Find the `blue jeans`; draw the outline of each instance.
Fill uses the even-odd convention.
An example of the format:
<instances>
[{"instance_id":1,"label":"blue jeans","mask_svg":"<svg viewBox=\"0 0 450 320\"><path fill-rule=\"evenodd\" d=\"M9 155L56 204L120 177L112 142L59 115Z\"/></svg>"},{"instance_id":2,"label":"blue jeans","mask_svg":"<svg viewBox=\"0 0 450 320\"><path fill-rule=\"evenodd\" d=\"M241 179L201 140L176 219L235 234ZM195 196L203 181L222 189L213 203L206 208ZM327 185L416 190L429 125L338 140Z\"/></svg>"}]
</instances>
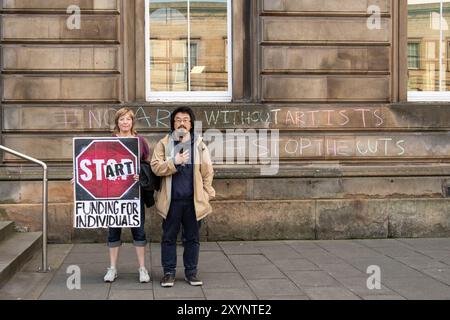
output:
<instances>
[{"instance_id":1,"label":"blue jeans","mask_svg":"<svg viewBox=\"0 0 450 320\"><path fill-rule=\"evenodd\" d=\"M130 228L132 234L134 246L139 247L145 247L147 244L146 236L144 227L145 221L145 208L143 200L141 196L141 220L140 227ZM120 247L122 243L121 240L121 236L122 228L109 228L108 237L108 247L113 248Z\"/></svg>"},{"instance_id":2,"label":"blue jeans","mask_svg":"<svg viewBox=\"0 0 450 320\"><path fill-rule=\"evenodd\" d=\"M199 257L200 243L199 229L200 225L196 218L195 209L193 200L173 200L170 205L169 213L163 223L163 232L161 246L161 258L164 274L176 274L177 259L176 246L177 237L182 225L183 233L182 239L184 248L183 260L186 276L196 275Z\"/></svg>"}]
</instances>

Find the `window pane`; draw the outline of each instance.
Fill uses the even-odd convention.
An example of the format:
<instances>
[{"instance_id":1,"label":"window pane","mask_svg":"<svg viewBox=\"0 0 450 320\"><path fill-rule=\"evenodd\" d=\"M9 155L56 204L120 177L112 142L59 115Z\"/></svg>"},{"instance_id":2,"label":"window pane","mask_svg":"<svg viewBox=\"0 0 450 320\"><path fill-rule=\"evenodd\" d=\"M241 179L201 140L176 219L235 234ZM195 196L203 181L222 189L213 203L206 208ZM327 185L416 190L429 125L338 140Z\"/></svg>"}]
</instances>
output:
<instances>
[{"instance_id":1,"label":"window pane","mask_svg":"<svg viewBox=\"0 0 450 320\"><path fill-rule=\"evenodd\" d=\"M408 35L409 43L413 42L418 44L418 68L410 68L409 72L408 91L440 91L439 81L440 77L439 52L440 54L440 1L422 0L408 0ZM413 53L409 49L409 54ZM408 48L413 50L412 46Z\"/></svg>"},{"instance_id":2,"label":"window pane","mask_svg":"<svg viewBox=\"0 0 450 320\"><path fill-rule=\"evenodd\" d=\"M150 79L152 91L188 91L188 80L187 76L188 64L187 42L188 36L188 27L187 0L181 0L167 1L161 0L150 0L150 26Z\"/></svg>"},{"instance_id":3,"label":"window pane","mask_svg":"<svg viewBox=\"0 0 450 320\"><path fill-rule=\"evenodd\" d=\"M193 92L220 92L220 94L228 94L228 4L228 0L146 0L149 4L149 26L150 44L149 48L150 64L150 92L176 92L180 93Z\"/></svg>"},{"instance_id":4,"label":"window pane","mask_svg":"<svg viewBox=\"0 0 450 320\"><path fill-rule=\"evenodd\" d=\"M191 65L191 91L228 91L227 53L228 46L227 35L228 31L227 26L227 0L195 0L197 1L190 1L191 38L197 45L195 50L196 58L196 64Z\"/></svg>"},{"instance_id":5,"label":"window pane","mask_svg":"<svg viewBox=\"0 0 450 320\"><path fill-rule=\"evenodd\" d=\"M450 77L447 58L449 54L448 49L448 41L450 41L450 33L449 29L450 19L450 0L444 0L443 3L443 14L442 29L443 33L442 46L443 53L442 51L442 75L441 73L442 82L441 91L450 91Z\"/></svg>"},{"instance_id":6,"label":"window pane","mask_svg":"<svg viewBox=\"0 0 450 320\"><path fill-rule=\"evenodd\" d=\"M420 60L419 51L419 43L409 43L408 46L408 68L411 69L419 69L419 58Z\"/></svg>"}]
</instances>

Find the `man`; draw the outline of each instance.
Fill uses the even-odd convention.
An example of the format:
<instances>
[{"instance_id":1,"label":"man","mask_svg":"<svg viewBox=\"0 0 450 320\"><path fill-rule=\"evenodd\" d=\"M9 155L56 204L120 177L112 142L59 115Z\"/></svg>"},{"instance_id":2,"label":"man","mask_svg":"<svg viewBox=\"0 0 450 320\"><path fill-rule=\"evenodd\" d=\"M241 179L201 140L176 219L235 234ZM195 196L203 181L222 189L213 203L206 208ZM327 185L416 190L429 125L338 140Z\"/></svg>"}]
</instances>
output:
<instances>
[{"instance_id":1,"label":"man","mask_svg":"<svg viewBox=\"0 0 450 320\"><path fill-rule=\"evenodd\" d=\"M177 262L176 247L176 241L181 226L183 230L182 240L184 248L183 259L185 271L185 279L190 285L197 286L204 284L197 278L197 269L200 246L199 235L200 221L213 211L209 201L216 196L212 184L214 174L209 152L201 137L194 135L194 125L195 119L193 111L187 107L182 107L175 110L171 115L171 133L157 143L152 157L151 166L154 173L162 178L160 190L156 194L156 201L155 206L158 212L163 218L163 233L161 247L161 258L164 274L161 283L161 287L170 287L174 286Z\"/></svg>"}]
</instances>

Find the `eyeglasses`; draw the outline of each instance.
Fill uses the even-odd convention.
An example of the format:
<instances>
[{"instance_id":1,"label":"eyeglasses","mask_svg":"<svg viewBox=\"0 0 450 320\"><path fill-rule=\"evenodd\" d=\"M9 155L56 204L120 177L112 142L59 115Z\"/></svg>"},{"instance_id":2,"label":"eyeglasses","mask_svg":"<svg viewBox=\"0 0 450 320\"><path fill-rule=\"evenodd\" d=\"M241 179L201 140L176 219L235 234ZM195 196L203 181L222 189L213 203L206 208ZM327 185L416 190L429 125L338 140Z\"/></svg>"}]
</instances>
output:
<instances>
[{"instance_id":1,"label":"eyeglasses","mask_svg":"<svg viewBox=\"0 0 450 320\"><path fill-rule=\"evenodd\" d=\"M177 118L176 120L175 118L176 123L180 124L184 122L186 123L190 123L191 121L190 119L184 118L186 119L181 119Z\"/></svg>"}]
</instances>

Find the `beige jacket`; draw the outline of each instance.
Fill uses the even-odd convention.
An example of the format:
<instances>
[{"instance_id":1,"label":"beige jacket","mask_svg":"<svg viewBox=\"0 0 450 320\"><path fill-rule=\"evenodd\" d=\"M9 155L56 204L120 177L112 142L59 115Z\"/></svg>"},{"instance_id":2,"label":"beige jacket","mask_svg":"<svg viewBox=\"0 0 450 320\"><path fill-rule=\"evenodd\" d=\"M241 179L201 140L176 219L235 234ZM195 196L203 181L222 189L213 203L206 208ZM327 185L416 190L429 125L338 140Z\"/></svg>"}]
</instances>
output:
<instances>
[{"instance_id":1,"label":"beige jacket","mask_svg":"<svg viewBox=\"0 0 450 320\"><path fill-rule=\"evenodd\" d=\"M208 150L201 137L198 137L194 144L195 148L194 155L194 202L197 220L201 220L213 211L209 201L215 197L215 191L212 184L214 173L212 164ZM158 142L154 150L151 162L151 166L154 173L158 176L162 177L160 190L156 192L155 201L155 206L159 215L166 219L170 206L171 201L172 179L172 175L176 173L176 168L174 164L174 141L170 135L168 135Z\"/></svg>"}]
</instances>

